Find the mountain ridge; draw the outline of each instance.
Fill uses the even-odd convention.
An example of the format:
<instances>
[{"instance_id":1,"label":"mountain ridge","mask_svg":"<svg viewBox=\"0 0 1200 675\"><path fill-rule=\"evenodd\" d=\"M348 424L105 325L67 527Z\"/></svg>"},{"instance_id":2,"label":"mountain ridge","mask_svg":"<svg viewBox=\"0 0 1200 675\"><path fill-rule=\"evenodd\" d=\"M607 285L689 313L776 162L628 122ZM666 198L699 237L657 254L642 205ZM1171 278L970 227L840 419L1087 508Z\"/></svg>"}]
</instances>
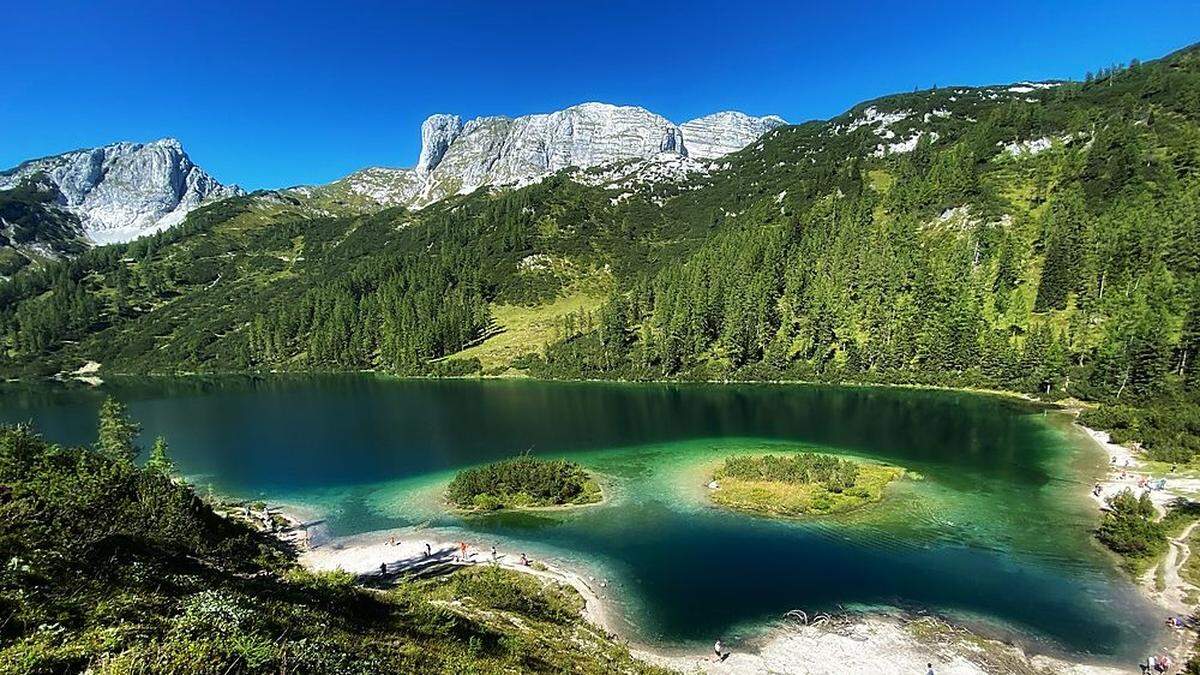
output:
<instances>
[{"instance_id":1,"label":"mountain ridge","mask_svg":"<svg viewBox=\"0 0 1200 675\"><path fill-rule=\"evenodd\" d=\"M683 128L691 123L698 155L711 159L744 146L767 130L787 123L777 115L757 118L733 111L721 112L678 125L642 107L586 102L557 111L512 117L486 116L463 121L458 115L432 114L423 122L421 151L413 168L367 167L324 185L300 186L271 191L317 199L318 212L360 212L395 206L422 207L452 195L470 192L480 187L527 184L569 167L586 168L633 159L649 159L660 153L688 156ZM11 190L35 174L45 174L60 193L60 206L80 218L85 240L98 244L128 241L181 222L191 210L208 201L245 194L237 185L222 185L192 162L178 139L168 137L145 143L123 141L31 159L0 172L0 191ZM116 181L106 181L110 173L121 174Z\"/></svg>"}]
</instances>

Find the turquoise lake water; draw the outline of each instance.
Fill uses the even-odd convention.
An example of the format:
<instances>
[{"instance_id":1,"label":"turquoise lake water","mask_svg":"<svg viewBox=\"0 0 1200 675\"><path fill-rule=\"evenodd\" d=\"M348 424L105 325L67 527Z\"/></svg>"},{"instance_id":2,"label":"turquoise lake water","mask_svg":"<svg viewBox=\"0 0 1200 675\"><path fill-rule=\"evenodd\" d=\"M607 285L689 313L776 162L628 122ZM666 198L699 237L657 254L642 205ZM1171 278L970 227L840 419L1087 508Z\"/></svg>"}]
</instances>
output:
<instances>
[{"instance_id":1,"label":"turquoise lake water","mask_svg":"<svg viewBox=\"0 0 1200 675\"><path fill-rule=\"evenodd\" d=\"M369 376L283 376L117 380L101 387L0 384L0 422L33 421L51 441L86 444L94 440L95 415L104 394L119 396L145 428L142 440L165 434L183 474L223 492L306 505L327 515L335 536L417 525L459 531L579 565L603 580L633 640L678 645L749 635L787 610L889 607L932 610L1024 640L1036 648L1076 655L1123 658L1142 655L1157 635L1157 616L1089 535L1098 517L1086 489L1103 470L1104 459L1064 417L1014 400L942 391L785 385L640 385L512 381L400 380ZM811 449L889 462L918 476L894 484L887 500L876 508L839 517L800 521L771 520L717 510L705 501L706 468L732 453ZM559 513L513 514L463 518L445 513L438 498L455 469L528 451L543 457L570 456L602 476L609 497L603 505Z\"/></svg>"}]
</instances>

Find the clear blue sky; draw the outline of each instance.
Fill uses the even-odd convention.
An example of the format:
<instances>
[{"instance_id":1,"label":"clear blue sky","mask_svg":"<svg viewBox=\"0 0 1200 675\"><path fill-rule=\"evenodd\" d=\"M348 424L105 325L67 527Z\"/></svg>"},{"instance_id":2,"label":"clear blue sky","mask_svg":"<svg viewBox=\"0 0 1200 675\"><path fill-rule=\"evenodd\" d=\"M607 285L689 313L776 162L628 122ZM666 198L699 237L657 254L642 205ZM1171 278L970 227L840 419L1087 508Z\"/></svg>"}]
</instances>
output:
<instances>
[{"instance_id":1,"label":"clear blue sky","mask_svg":"<svg viewBox=\"0 0 1200 675\"><path fill-rule=\"evenodd\" d=\"M1086 71L1133 58L1152 59L1200 40L1200 1L1152 3L1099 0L1088 2L752 2L509 2L363 3L257 2L8 2L3 13L3 90L0 105L0 168L37 156L116 141L178 136L193 159L221 180L255 188L329 181L366 165L413 166L419 150L419 124L431 112L452 112L464 116L543 112L590 100L642 105L677 122L722 109L779 114L793 122L830 117L865 99L918 86L1007 82L1020 79L1081 78Z\"/></svg>"}]
</instances>

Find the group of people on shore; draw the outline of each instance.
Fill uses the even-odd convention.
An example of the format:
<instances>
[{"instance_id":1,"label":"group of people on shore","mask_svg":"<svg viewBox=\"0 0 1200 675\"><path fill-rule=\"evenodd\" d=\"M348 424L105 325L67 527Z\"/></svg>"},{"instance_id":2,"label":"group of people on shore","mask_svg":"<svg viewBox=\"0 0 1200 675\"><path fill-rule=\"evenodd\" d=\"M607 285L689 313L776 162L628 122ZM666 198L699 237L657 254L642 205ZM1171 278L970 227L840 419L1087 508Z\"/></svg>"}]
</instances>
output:
<instances>
[{"instance_id":1,"label":"group of people on shore","mask_svg":"<svg viewBox=\"0 0 1200 675\"><path fill-rule=\"evenodd\" d=\"M1160 491L1166 489L1166 478L1154 479L1148 475L1138 475L1136 484L1138 488L1147 491ZM1114 455L1111 460L1111 464L1114 468L1120 467L1119 479L1123 481L1129 479L1131 475L1131 458L1127 457L1121 463L1119 457ZM1103 486L1101 482L1095 482L1092 491L1093 497L1100 498L1103 494ZM1174 475L1178 466L1172 465L1168 475Z\"/></svg>"},{"instance_id":2,"label":"group of people on shore","mask_svg":"<svg viewBox=\"0 0 1200 675\"><path fill-rule=\"evenodd\" d=\"M1147 657L1146 663L1140 665L1143 675L1150 673L1166 673L1170 671L1171 667L1171 658L1165 656L1151 656Z\"/></svg>"},{"instance_id":3,"label":"group of people on shore","mask_svg":"<svg viewBox=\"0 0 1200 675\"><path fill-rule=\"evenodd\" d=\"M453 558L461 563L474 562L474 553L470 551L470 545L466 542L460 540L457 544L457 553ZM531 567L533 560L523 551L520 555L520 565L524 567ZM491 561L498 564L500 555L497 547L493 544L490 549ZM424 555L427 559L433 556L432 546L430 542L424 542ZM388 572L388 562L382 562L379 568L381 576L386 576ZM401 542L394 536L390 536L388 542L388 546L399 546Z\"/></svg>"}]
</instances>

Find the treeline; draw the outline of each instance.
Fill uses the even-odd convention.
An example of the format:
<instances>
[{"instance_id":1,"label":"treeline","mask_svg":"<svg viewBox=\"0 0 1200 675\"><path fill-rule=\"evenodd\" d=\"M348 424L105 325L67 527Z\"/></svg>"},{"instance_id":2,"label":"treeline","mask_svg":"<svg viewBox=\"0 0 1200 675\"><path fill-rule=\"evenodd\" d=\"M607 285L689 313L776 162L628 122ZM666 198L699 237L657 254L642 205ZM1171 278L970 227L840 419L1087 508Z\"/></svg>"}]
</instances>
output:
<instances>
[{"instance_id":1,"label":"treeline","mask_svg":"<svg viewBox=\"0 0 1200 675\"><path fill-rule=\"evenodd\" d=\"M210 231L215 224L224 222L244 212L247 206L245 197L223 201L194 212L181 225L123 244L108 245L89 249L67 260L43 262L40 266L27 266L10 279L0 282L0 367L28 364L55 352L65 344L86 338L113 324L137 316L134 305L162 296L176 285L175 274L183 275L182 266L164 261L163 250Z\"/></svg>"},{"instance_id":2,"label":"treeline","mask_svg":"<svg viewBox=\"0 0 1200 675\"><path fill-rule=\"evenodd\" d=\"M545 377L848 380L998 388L1111 403L1087 418L1125 438L1142 440L1155 459L1186 460L1200 451L1200 399L1196 361L1200 347L1200 139L1191 102L1200 96L1196 49L1164 62L1107 74L1103 83L1062 86L1037 106L1013 102L995 108L968 127L955 128L947 115L938 143L924 136L914 152L873 162L852 161L853 172L808 172L798 185L779 182L768 163L815 143L811 132L782 135L757 168L764 186L735 175L728 181L764 195L785 187L763 210L751 206L684 261L647 276L627 280L605 307L591 315L574 318L542 355L522 363ZM1054 140L1041 154L1013 159L1001 151L1002 142L1041 135ZM896 96L895 107L917 107L931 95ZM790 201L793 187L819 190L809 203ZM846 152L853 135L831 139L837 153ZM877 139L868 130L860 141L860 152Z\"/></svg>"},{"instance_id":3,"label":"treeline","mask_svg":"<svg viewBox=\"0 0 1200 675\"><path fill-rule=\"evenodd\" d=\"M767 455L757 456L732 456L727 458L717 475L748 481L768 481L795 484L813 484L823 486L831 492L840 493L855 486L860 468L856 463L832 456L813 453L798 453L790 456Z\"/></svg>"},{"instance_id":4,"label":"treeline","mask_svg":"<svg viewBox=\"0 0 1200 675\"><path fill-rule=\"evenodd\" d=\"M445 256L404 259L368 265L305 291L298 301L254 318L247 335L247 363L253 367L280 365L338 369L361 369L382 367L399 372L420 372L427 360L461 350L479 335L491 319L479 286L478 261L461 261Z\"/></svg>"}]
</instances>

